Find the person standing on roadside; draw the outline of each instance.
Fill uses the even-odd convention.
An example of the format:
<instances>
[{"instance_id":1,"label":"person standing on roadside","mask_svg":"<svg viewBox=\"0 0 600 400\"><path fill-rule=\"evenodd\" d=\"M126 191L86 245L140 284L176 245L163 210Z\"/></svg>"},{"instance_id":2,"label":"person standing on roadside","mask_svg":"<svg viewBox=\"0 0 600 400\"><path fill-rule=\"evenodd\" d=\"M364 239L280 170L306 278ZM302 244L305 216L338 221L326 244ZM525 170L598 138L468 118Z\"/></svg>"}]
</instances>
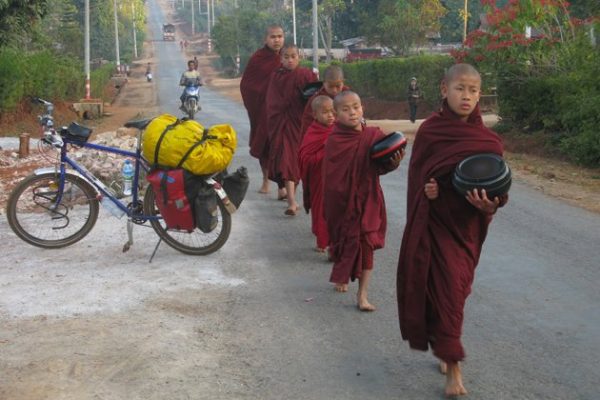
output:
<instances>
[{"instance_id":1,"label":"person standing on roadside","mask_svg":"<svg viewBox=\"0 0 600 400\"><path fill-rule=\"evenodd\" d=\"M414 124L416 120L417 106L418 99L422 97L421 92L418 86L416 77L412 77L408 89L408 101L410 113L410 121Z\"/></svg>"},{"instance_id":2,"label":"person standing on roadside","mask_svg":"<svg viewBox=\"0 0 600 400\"><path fill-rule=\"evenodd\" d=\"M250 122L250 137L249 142L251 155L259 160L263 176L263 181L259 193L265 194L269 192L268 168L269 154L268 134L266 124L266 95L271 74L281 66L280 52L284 44L284 31L280 25L270 25L266 30L265 45L253 54L247 64L240 83L240 89L244 105L247 110Z\"/></svg>"}]
</instances>

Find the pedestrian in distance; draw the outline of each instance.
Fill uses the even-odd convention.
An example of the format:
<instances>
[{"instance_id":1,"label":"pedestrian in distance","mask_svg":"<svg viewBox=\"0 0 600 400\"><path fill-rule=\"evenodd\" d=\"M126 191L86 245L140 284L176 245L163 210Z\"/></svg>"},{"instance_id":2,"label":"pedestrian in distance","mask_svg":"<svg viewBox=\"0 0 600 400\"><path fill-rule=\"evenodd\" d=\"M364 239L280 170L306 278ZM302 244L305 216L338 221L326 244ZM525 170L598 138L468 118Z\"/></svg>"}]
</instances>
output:
<instances>
[{"instance_id":1,"label":"pedestrian in distance","mask_svg":"<svg viewBox=\"0 0 600 400\"><path fill-rule=\"evenodd\" d=\"M410 116L410 120L413 124L416 121L417 107L418 100L422 97L421 92L417 83L417 77L412 77L409 84L408 89L408 97L407 97L409 108Z\"/></svg>"},{"instance_id":2,"label":"pedestrian in distance","mask_svg":"<svg viewBox=\"0 0 600 400\"><path fill-rule=\"evenodd\" d=\"M313 113L313 121L309 126L304 136L299 152L300 171L303 188L303 205L305 210L311 214L311 230L316 237L316 252L325 252L329 244L329 236L325 219L323 213L323 188L322 167L325 143L332 130L335 119L335 113L333 107L333 100L328 96L321 95L312 99L311 106Z\"/></svg>"},{"instance_id":3,"label":"pedestrian in distance","mask_svg":"<svg viewBox=\"0 0 600 400\"><path fill-rule=\"evenodd\" d=\"M325 95L329 97L333 100L337 94L345 90L349 90L349 87L346 86L344 82L344 76L343 69L338 65L330 65L325 70L323 74L323 85L307 102L302 118L302 131L306 132L308 128L314 121L314 113L311 106L312 101L317 97Z\"/></svg>"},{"instance_id":4,"label":"pedestrian in distance","mask_svg":"<svg viewBox=\"0 0 600 400\"><path fill-rule=\"evenodd\" d=\"M268 135L266 121L266 94L271 74L281 66L280 51L284 44L284 31L280 25L269 25L266 30L263 47L257 50L250 58L243 73L240 84L240 90L245 108L248 114L250 125L249 146L251 155L258 159L262 170L263 180L259 193L265 194L269 193L268 165L269 155Z\"/></svg>"},{"instance_id":5,"label":"pedestrian in distance","mask_svg":"<svg viewBox=\"0 0 600 400\"><path fill-rule=\"evenodd\" d=\"M357 299L357 306L360 311L375 311L375 306L368 301L368 287L372 272L374 251L384 247L387 224L384 196L378 177L397 168L404 155L404 150L399 150L387 162L378 162L371 159L370 151L373 144L386 136L379 128L363 126L363 111L361 101L358 95L351 91L343 91L334 98L334 106L337 121L325 145L325 152L323 164L324 184L324 216L327 223L330 239L329 256L334 263L330 278L337 292L347 292L349 281L359 280Z\"/></svg>"},{"instance_id":6,"label":"pedestrian in distance","mask_svg":"<svg viewBox=\"0 0 600 400\"><path fill-rule=\"evenodd\" d=\"M481 92L481 76L475 68L467 64L457 64L448 69L440 86L443 99L442 109L424 121L417 132L412 151L408 174L407 217L400 253L397 277L397 290L401 335L413 349L427 351L429 346L440 361L440 371L446 375L445 393L448 397L467 394L463 384L460 363L465 356L461 338L465 302L470 292L481 251L493 214L509 200L507 195L488 199L485 190L470 190L465 198L452 187L452 175L457 164L468 156L479 153L492 153L502 156L503 146L498 135L484 126L478 104Z\"/></svg>"},{"instance_id":7,"label":"pedestrian in distance","mask_svg":"<svg viewBox=\"0 0 600 400\"><path fill-rule=\"evenodd\" d=\"M306 84L317 81L317 77L311 69L299 66L300 59L298 46L291 44L285 46L281 52L282 66L271 75L266 98L266 107L269 148L269 160L268 169L269 179L277 183L279 190L279 198L286 198L288 205L284 215L295 216L299 209L295 196L296 186L300 180L300 172L298 160L298 153L302 141L301 120L305 104L300 92Z\"/></svg>"}]
</instances>

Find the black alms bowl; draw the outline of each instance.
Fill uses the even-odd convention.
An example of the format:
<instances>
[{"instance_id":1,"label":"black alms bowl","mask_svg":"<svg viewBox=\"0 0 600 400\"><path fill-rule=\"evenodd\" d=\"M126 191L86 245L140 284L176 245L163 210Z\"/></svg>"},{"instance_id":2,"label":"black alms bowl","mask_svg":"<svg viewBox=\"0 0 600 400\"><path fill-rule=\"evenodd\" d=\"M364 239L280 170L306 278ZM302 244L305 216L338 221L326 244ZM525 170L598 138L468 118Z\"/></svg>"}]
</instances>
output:
<instances>
[{"instance_id":1,"label":"black alms bowl","mask_svg":"<svg viewBox=\"0 0 600 400\"><path fill-rule=\"evenodd\" d=\"M457 165L454 172L452 180L453 185L459 194L466 195L467 191L474 189L485 189L489 199L506 194L510 188L512 179L510 169L501 156L490 153L474 154L466 158Z\"/></svg>"},{"instance_id":2,"label":"black alms bowl","mask_svg":"<svg viewBox=\"0 0 600 400\"><path fill-rule=\"evenodd\" d=\"M323 85L323 81L315 81L317 82L312 82L305 85L301 91L303 99L307 100L320 90Z\"/></svg>"},{"instance_id":3,"label":"black alms bowl","mask_svg":"<svg viewBox=\"0 0 600 400\"><path fill-rule=\"evenodd\" d=\"M378 160L376 161L384 162L388 160L393 156L395 152L406 147L407 143L407 139L402 132L397 131L391 133L373 144L371 148L370 153L371 159Z\"/></svg>"}]
</instances>

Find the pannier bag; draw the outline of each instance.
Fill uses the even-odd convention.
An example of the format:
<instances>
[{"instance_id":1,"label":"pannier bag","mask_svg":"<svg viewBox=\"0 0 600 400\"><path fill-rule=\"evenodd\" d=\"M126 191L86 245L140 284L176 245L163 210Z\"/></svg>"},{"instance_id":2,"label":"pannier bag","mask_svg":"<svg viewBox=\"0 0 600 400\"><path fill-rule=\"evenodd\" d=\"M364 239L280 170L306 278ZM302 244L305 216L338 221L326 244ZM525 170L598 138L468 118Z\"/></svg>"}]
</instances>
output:
<instances>
[{"instance_id":1,"label":"pannier bag","mask_svg":"<svg viewBox=\"0 0 600 400\"><path fill-rule=\"evenodd\" d=\"M185 182L186 194L192 206L194 220L196 225L202 232L207 233L211 232L216 228L218 221L218 214L217 195L213 187L206 183L203 177L194 175L186 172Z\"/></svg>"},{"instance_id":2,"label":"pannier bag","mask_svg":"<svg viewBox=\"0 0 600 400\"><path fill-rule=\"evenodd\" d=\"M185 171L179 167L179 169L167 170L157 169L152 171L147 175L147 179L152 186L155 193L155 202L166 224L168 229L173 229L182 230L190 232L194 230L195 226L192 210L185 188Z\"/></svg>"},{"instance_id":3,"label":"pannier bag","mask_svg":"<svg viewBox=\"0 0 600 400\"><path fill-rule=\"evenodd\" d=\"M185 154L189 152L181 167L190 172L197 175L206 175L218 172L226 168L232 160L237 144L236 132L230 124L214 125L207 129L194 120L180 120L171 114L163 114L153 119L144 131L142 143L142 152L144 157L150 164L165 168L172 168L179 165Z\"/></svg>"},{"instance_id":4,"label":"pannier bag","mask_svg":"<svg viewBox=\"0 0 600 400\"><path fill-rule=\"evenodd\" d=\"M240 167L236 172L232 174L228 174L223 178L222 183L223 188L227 194L232 203L238 208L244 198L248 188L249 184L249 180L246 167Z\"/></svg>"}]
</instances>

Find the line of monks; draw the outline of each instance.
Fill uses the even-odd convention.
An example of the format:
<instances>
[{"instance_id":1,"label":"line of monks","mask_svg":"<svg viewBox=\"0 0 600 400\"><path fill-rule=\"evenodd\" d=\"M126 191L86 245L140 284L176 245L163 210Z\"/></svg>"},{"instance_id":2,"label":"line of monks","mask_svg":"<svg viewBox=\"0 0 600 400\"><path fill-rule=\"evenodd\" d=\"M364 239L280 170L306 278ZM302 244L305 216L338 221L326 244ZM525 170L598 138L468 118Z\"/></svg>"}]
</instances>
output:
<instances>
[{"instance_id":1,"label":"line of monks","mask_svg":"<svg viewBox=\"0 0 600 400\"><path fill-rule=\"evenodd\" d=\"M387 223L385 204L379 176L397 168L405 153L401 149L380 163L370 157L371 146L386 135L378 128L365 125L360 97L345 86L343 72L339 66L329 66L324 72L322 87L306 101L301 94L306 85L319 79L313 71L299 66L299 52L295 45L284 45L284 32L280 25L267 27L264 47L256 51L247 64L240 85L243 101L250 119L250 154L259 160L263 176L260 193L268 193L270 180L278 185L278 199L287 201L286 215L294 217L299 209L295 192L300 180L303 185L303 206L311 215L312 231L316 237L316 251L327 252L333 264L330 280L338 292L346 292L350 280L358 279L357 306L360 311L374 311L375 307L368 301L367 290L373 267L373 253L384 246ZM464 198L452 188L451 175L457 163L469 155L480 153L503 154L503 147L499 136L484 126L478 106L482 79L476 69L467 64L457 64L448 70L441 86L443 106L420 126L413 145L409 168L407 207L407 220L401 246L397 280L399 318L402 338L414 349L426 351L430 348L440 361L440 371L446 375L445 393L449 396L466 394L459 362L466 357L461 342L464 306L474 278L474 273L493 214L508 201L507 195L488 199L484 191L472 190Z\"/></svg>"}]
</instances>

